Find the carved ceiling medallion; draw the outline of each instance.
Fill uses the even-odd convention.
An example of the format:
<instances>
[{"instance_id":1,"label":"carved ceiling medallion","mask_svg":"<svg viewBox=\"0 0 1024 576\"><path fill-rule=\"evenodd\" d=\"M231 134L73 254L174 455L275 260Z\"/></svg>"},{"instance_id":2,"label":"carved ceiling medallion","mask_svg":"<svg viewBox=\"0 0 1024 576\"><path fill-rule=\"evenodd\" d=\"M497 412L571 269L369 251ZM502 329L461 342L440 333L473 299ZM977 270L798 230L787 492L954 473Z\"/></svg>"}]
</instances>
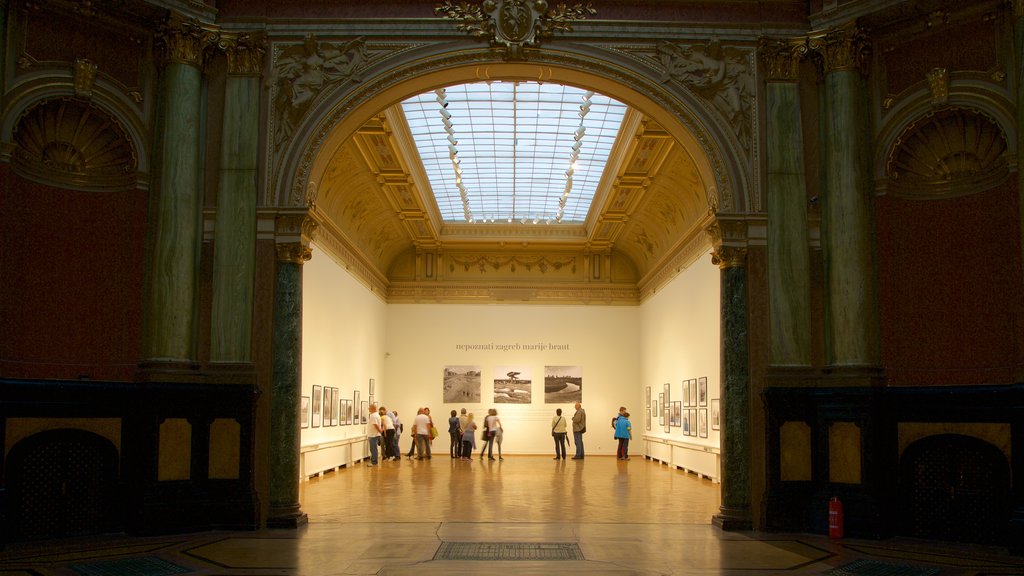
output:
<instances>
[{"instance_id":1,"label":"carved ceiling medallion","mask_svg":"<svg viewBox=\"0 0 1024 576\"><path fill-rule=\"evenodd\" d=\"M28 110L21 118L14 132L15 150L13 157L15 167L31 178L59 186L75 189L104 190L135 188L138 161L131 140L122 126L110 115L86 102L73 99L58 98L45 101Z\"/></svg>"},{"instance_id":2,"label":"carved ceiling medallion","mask_svg":"<svg viewBox=\"0 0 1024 576\"><path fill-rule=\"evenodd\" d=\"M987 191L1004 182L1010 173L1004 155L1007 150L1005 135L993 120L975 110L954 107L938 110L923 117L908 126L896 141L887 161L888 190L892 195L923 199L933 199L955 197Z\"/></svg>"}]
</instances>

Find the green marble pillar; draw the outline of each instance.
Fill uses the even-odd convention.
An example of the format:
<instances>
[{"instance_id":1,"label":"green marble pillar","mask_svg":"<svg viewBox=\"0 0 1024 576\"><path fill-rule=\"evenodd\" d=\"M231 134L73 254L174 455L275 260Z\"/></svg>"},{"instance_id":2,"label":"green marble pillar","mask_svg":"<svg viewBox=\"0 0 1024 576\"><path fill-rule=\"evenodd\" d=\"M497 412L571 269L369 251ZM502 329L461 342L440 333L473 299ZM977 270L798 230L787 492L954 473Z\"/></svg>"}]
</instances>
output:
<instances>
[{"instance_id":1,"label":"green marble pillar","mask_svg":"<svg viewBox=\"0 0 1024 576\"><path fill-rule=\"evenodd\" d=\"M713 517L712 523L724 530L751 530L750 455L749 405L750 399L748 332L747 312L746 249L722 247L714 251L713 262L721 268L721 404L722 417L721 440L722 469L720 513Z\"/></svg>"},{"instance_id":2,"label":"green marble pillar","mask_svg":"<svg viewBox=\"0 0 1024 576\"><path fill-rule=\"evenodd\" d=\"M810 315L810 259L808 245L807 200L798 78L799 55L806 43L801 39L797 41L763 41L759 51L766 66L768 81L766 88L766 135L768 218L767 254L769 263L768 276L770 304L770 363L775 366L809 366L811 362Z\"/></svg>"},{"instance_id":3,"label":"green marble pillar","mask_svg":"<svg viewBox=\"0 0 1024 576\"><path fill-rule=\"evenodd\" d=\"M854 26L848 26L814 39L823 57L825 72L824 90L826 123L825 162L825 186L822 203L822 239L826 273L828 362L834 366L857 367L874 367L879 365L878 334L878 312L873 241L872 198L869 176L869 153L864 112L863 64L867 49L863 34Z\"/></svg>"},{"instance_id":4,"label":"green marble pillar","mask_svg":"<svg viewBox=\"0 0 1024 576\"><path fill-rule=\"evenodd\" d=\"M6 86L5 82L6 76L6 66L7 59L6 46L7 15L9 8L9 4L8 0L0 0L0 94L6 93Z\"/></svg>"},{"instance_id":5,"label":"green marble pillar","mask_svg":"<svg viewBox=\"0 0 1024 576\"><path fill-rule=\"evenodd\" d=\"M310 258L310 249L301 242L278 244L272 342L273 381L271 385L271 431L269 488L270 498L267 526L278 528L294 528L307 522L307 515L300 509L299 494L299 471L300 434L299 415L301 387L302 293L302 264Z\"/></svg>"},{"instance_id":6,"label":"green marble pillar","mask_svg":"<svg viewBox=\"0 0 1024 576\"><path fill-rule=\"evenodd\" d=\"M265 49L260 41L254 41L247 35L225 39L229 70L226 82L223 130L215 234L210 358L212 362L245 363L251 360L251 346L255 260L259 118L260 77Z\"/></svg>"},{"instance_id":7,"label":"green marble pillar","mask_svg":"<svg viewBox=\"0 0 1024 576\"><path fill-rule=\"evenodd\" d=\"M191 362L195 355L194 339L196 288L199 262L201 193L200 156L201 63L205 49L216 39L216 35L190 22L171 22L160 37L166 63L163 74L161 153L155 207L151 210L152 250L149 266L149 288L144 345L144 357L151 362Z\"/></svg>"},{"instance_id":8,"label":"green marble pillar","mask_svg":"<svg viewBox=\"0 0 1024 576\"><path fill-rule=\"evenodd\" d=\"M1024 178L1021 173L1024 169L1020 166L1024 163L1020 159L1024 154L1024 0L1015 0L1014 9L1015 55L1017 53L1017 81L1016 85L1017 91L1017 143L1018 159L1017 174L1020 239L1022 254L1022 262L1024 262ZM1017 377L1024 378L1024 374Z\"/></svg>"}]
</instances>

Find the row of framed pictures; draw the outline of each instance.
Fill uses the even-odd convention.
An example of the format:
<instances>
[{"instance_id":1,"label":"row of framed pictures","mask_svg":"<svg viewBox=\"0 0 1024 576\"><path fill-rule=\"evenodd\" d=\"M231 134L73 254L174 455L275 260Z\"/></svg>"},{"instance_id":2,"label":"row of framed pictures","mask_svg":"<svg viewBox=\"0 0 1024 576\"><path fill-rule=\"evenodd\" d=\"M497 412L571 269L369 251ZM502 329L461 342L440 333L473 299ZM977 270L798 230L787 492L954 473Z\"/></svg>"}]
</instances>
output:
<instances>
[{"instance_id":1,"label":"row of framed pictures","mask_svg":"<svg viewBox=\"0 0 1024 576\"><path fill-rule=\"evenodd\" d=\"M682 400L672 401L671 396L671 387L669 383L663 384L663 391L658 393L658 399L652 399L652 390L650 386L646 387L646 430L651 430L653 417L657 417L659 426L664 426L664 433L670 433L672 427L680 427L685 436L707 438L709 425L712 430L720 430L721 420L720 399L710 399L710 414L706 376L682 381Z\"/></svg>"},{"instance_id":2,"label":"row of framed pictures","mask_svg":"<svg viewBox=\"0 0 1024 576\"><path fill-rule=\"evenodd\" d=\"M300 429L311 428L366 424L369 410L369 404L374 403L374 379L370 379L369 384L370 393L368 400L361 400L361 390L354 390L352 399L341 398L338 388L321 386L317 385L312 386L312 396L302 396L300 403Z\"/></svg>"}]
</instances>

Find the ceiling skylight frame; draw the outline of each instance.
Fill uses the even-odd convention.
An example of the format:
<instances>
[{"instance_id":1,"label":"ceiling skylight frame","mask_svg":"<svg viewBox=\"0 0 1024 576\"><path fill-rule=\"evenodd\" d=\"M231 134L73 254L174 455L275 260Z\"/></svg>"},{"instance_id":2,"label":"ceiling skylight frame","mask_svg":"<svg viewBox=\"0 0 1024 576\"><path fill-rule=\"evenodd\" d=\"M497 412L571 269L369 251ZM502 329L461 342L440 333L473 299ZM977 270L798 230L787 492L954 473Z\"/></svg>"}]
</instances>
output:
<instances>
[{"instance_id":1,"label":"ceiling skylight frame","mask_svg":"<svg viewBox=\"0 0 1024 576\"><path fill-rule=\"evenodd\" d=\"M401 106L443 220L450 223L582 224L585 220L628 107L624 104L589 90L555 84L492 81L457 85L432 91L405 100Z\"/></svg>"}]
</instances>

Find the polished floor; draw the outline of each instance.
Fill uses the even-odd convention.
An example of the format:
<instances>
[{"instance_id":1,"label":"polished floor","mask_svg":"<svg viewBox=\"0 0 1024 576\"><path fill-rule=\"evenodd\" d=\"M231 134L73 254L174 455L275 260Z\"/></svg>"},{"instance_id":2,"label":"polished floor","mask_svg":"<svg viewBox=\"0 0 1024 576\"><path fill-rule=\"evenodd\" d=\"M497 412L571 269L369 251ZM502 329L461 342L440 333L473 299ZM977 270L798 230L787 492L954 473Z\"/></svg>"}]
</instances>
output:
<instances>
[{"instance_id":1,"label":"polished floor","mask_svg":"<svg viewBox=\"0 0 1024 576\"><path fill-rule=\"evenodd\" d=\"M722 532L709 524L719 505L719 486L709 480L639 457L623 462L609 456L593 456L581 461L556 461L542 456L506 456L503 461L451 461L445 453L430 460L385 462L373 469L361 463L302 483L301 500L310 522L300 529L247 532L210 532L154 538L108 536L58 542L9 544L0 554L0 574L102 576L196 574L229 576L371 574L445 575L467 573L502 575L669 575L849 574L854 575L1024 575L1024 558L1008 556L1004 550L901 539L879 541L837 540L815 535Z\"/></svg>"}]
</instances>

